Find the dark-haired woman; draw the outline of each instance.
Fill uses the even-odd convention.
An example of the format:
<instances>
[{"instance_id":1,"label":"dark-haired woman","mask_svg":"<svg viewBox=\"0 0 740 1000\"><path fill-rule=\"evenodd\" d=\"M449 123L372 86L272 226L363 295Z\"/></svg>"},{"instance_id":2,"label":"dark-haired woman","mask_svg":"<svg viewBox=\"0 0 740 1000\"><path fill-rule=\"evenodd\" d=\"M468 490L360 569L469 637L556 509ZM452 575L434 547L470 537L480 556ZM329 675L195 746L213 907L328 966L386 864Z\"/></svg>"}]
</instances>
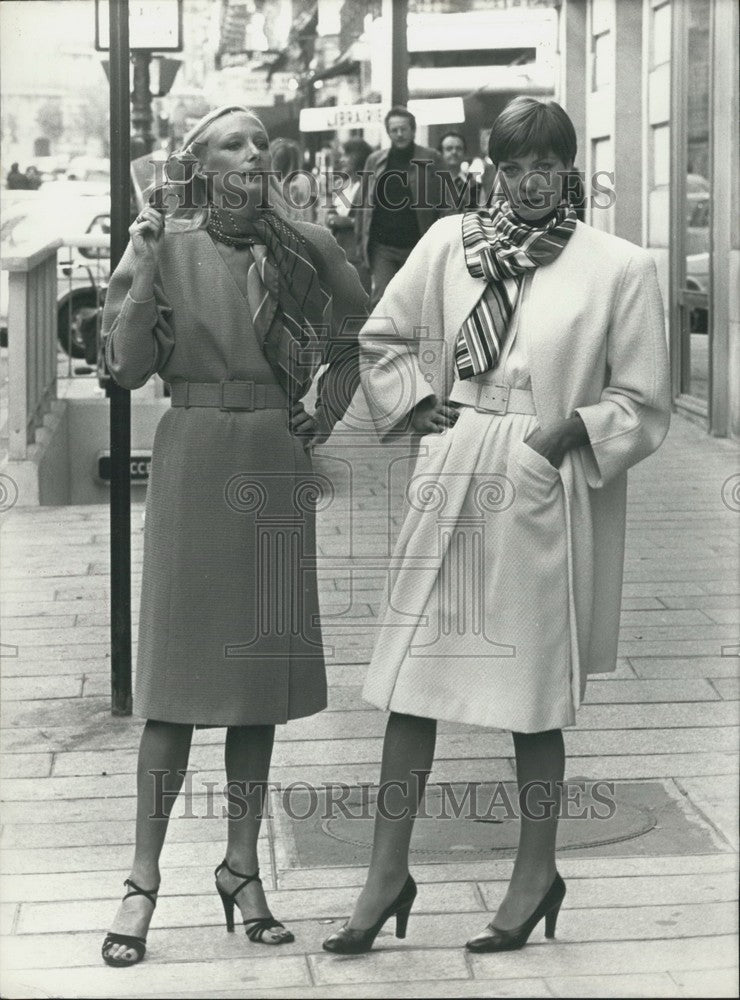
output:
<instances>
[{"instance_id":1,"label":"dark-haired woman","mask_svg":"<svg viewBox=\"0 0 740 1000\"><path fill-rule=\"evenodd\" d=\"M577 141L571 121L558 104L520 97L507 106L493 125L489 149L500 199L491 208L442 219L422 238L361 332L361 373L365 394L381 438L410 431L418 439L418 458L407 488L407 514L397 542L379 631L364 690L366 700L390 712L384 745L373 849L367 880L348 923L324 943L326 950L339 953L367 951L385 921L395 915L401 937L417 890L407 866L413 823L433 761L437 719L508 730L513 734L520 799L520 839L510 883L491 925L466 944L472 952L520 949L541 919L551 937L566 888L556 868L556 833L564 765L563 727L574 724L589 673L615 669L625 529L626 470L659 447L669 424L669 392L663 309L653 260L645 250L581 223L570 201Z\"/></svg>"},{"instance_id":2,"label":"dark-haired woman","mask_svg":"<svg viewBox=\"0 0 740 1000\"><path fill-rule=\"evenodd\" d=\"M211 112L191 130L177 159L184 174L160 193L167 215L147 206L130 227L131 241L111 280L104 313L107 361L114 379L126 389L140 388L156 371L171 385L171 407L157 426L148 493L134 711L146 719L139 749L135 851L127 892L102 947L107 964L127 967L141 960L160 882L159 861L169 818L186 771L194 726L226 727L225 760L228 816L226 857L216 870L216 886L231 931L237 906L251 941L280 946L294 937L269 911L259 877L257 847L276 724L322 711L326 704L326 684L316 585L314 504L321 485L312 471L309 447L323 440L346 409L358 379L357 347L342 320L365 315L367 299L351 266L327 230L308 223L288 223L271 168L268 137L260 120L246 108L228 105ZM300 401L322 362L329 364L320 381L316 413L309 417Z\"/></svg>"}]
</instances>

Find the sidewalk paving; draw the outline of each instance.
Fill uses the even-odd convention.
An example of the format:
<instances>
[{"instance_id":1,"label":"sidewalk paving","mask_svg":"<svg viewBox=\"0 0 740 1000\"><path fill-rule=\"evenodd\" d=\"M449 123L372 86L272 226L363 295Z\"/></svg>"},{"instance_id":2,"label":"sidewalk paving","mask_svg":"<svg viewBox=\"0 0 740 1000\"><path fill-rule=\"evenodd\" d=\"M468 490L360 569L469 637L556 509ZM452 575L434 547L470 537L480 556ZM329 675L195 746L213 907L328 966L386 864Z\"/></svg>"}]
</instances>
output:
<instances>
[{"instance_id":1,"label":"sidewalk paving","mask_svg":"<svg viewBox=\"0 0 740 1000\"><path fill-rule=\"evenodd\" d=\"M613 780L627 825L616 838L560 851L560 869L569 887L555 942L545 941L540 927L521 953L468 956L462 943L491 920L511 869L511 851L500 846L486 859L439 840L443 864L417 853L412 869L420 889L405 942L394 939L389 924L368 956L341 959L322 952L320 941L346 918L363 879L369 826L353 840L337 820L310 829L288 818L276 794L262 836L261 867L273 911L295 931L296 943L276 949L249 944L243 934L227 935L211 872L223 855L224 820L208 816L202 781L221 782L222 730L198 731L189 765L196 771L191 819L176 807L163 859L162 891L143 964L118 971L102 965L99 946L117 905L132 853L136 752L141 721L109 716L109 552L107 507L14 508L2 515L2 779L0 991L4 997L120 997L737 996L736 921L738 842L738 503L737 449L676 416L664 447L631 473L620 658L616 674L591 680L577 726L566 733L568 779ZM320 584L325 641L336 648L328 663L329 711L279 728L271 779L284 788L292 782L358 785L377 781L385 716L361 701L361 685L373 638L383 579L387 508L398 527L398 498L384 490L390 452L380 447L348 450L336 439L319 453L316 466L337 484L336 500L319 516ZM511 781L515 775L509 734L442 723L432 782ZM135 609L141 576L142 507L132 513ZM493 825L490 843L510 843L511 828ZM425 842L447 832L440 820L432 831L416 829ZM354 497L337 469L350 470ZM324 858L320 865L305 863L311 852Z\"/></svg>"}]
</instances>

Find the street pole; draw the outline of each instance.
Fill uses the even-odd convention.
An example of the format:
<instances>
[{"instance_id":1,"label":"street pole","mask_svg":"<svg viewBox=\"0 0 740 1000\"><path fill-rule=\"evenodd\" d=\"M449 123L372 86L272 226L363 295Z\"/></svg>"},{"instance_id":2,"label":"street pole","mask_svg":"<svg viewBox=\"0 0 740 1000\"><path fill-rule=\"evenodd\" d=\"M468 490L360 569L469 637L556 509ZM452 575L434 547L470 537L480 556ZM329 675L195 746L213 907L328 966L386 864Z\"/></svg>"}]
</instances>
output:
<instances>
[{"instance_id":1,"label":"street pole","mask_svg":"<svg viewBox=\"0 0 740 1000\"><path fill-rule=\"evenodd\" d=\"M108 391L110 401L109 432L111 481L110 487L111 623L111 711L114 716L127 716L132 714L131 677L131 592L130 429L131 423L130 392L120 387L111 379ZM127 246L130 209L130 125L128 0L110 0L110 149L111 177L111 272L116 268Z\"/></svg>"},{"instance_id":2,"label":"street pole","mask_svg":"<svg viewBox=\"0 0 740 1000\"><path fill-rule=\"evenodd\" d=\"M133 85L131 111L132 139L137 148L131 150L134 159L151 152L154 144L154 138L152 132L153 116L150 83L151 52L138 50L132 54L133 70Z\"/></svg>"},{"instance_id":3,"label":"street pole","mask_svg":"<svg viewBox=\"0 0 740 1000\"><path fill-rule=\"evenodd\" d=\"M408 99L408 54L407 31L408 0L382 0L382 16L384 28L384 47L390 57L387 66L385 84L382 95L384 103L393 106L406 106Z\"/></svg>"}]
</instances>

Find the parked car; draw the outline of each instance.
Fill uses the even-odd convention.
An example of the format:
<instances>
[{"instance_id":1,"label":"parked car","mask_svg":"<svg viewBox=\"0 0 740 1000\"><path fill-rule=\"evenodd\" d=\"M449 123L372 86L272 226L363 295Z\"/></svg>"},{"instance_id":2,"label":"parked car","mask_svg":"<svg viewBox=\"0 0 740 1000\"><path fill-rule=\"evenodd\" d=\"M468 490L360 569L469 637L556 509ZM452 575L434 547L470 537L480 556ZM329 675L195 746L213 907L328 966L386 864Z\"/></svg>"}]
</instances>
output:
<instances>
[{"instance_id":1,"label":"parked car","mask_svg":"<svg viewBox=\"0 0 740 1000\"><path fill-rule=\"evenodd\" d=\"M21 253L26 249L57 238L89 234L110 234L110 201L107 195L85 193L87 185L63 181L48 183L37 191L4 191L1 199L0 248L4 256ZM109 248L66 246L57 250L57 334L60 345L71 357L95 360L95 348L90 342L94 337L95 323L91 328L90 321L97 318L110 275ZM7 344L8 272L2 270L0 281L0 335Z\"/></svg>"}]
</instances>

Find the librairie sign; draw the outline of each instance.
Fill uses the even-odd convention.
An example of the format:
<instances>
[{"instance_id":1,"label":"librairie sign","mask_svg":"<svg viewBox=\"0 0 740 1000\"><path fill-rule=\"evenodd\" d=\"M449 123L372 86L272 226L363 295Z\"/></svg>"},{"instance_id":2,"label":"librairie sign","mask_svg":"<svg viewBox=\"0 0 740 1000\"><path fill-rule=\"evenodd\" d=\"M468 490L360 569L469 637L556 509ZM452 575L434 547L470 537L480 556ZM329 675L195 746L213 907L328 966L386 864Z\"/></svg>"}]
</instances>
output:
<instances>
[{"instance_id":1,"label":"librairie sign","mask_svg":"<svg viewBox=\"0 0 740 1000\"><path fill-rule=\"evenodd\" d=\"M301 132L312 132L333 131L344 128L382 127L389 106L381 103L364 104L303 109L300 113L299 126ZM463 101L461 97L410 101L407 106L419 125L462 123L465 119Z\"/></svg>"}]
</instances>

